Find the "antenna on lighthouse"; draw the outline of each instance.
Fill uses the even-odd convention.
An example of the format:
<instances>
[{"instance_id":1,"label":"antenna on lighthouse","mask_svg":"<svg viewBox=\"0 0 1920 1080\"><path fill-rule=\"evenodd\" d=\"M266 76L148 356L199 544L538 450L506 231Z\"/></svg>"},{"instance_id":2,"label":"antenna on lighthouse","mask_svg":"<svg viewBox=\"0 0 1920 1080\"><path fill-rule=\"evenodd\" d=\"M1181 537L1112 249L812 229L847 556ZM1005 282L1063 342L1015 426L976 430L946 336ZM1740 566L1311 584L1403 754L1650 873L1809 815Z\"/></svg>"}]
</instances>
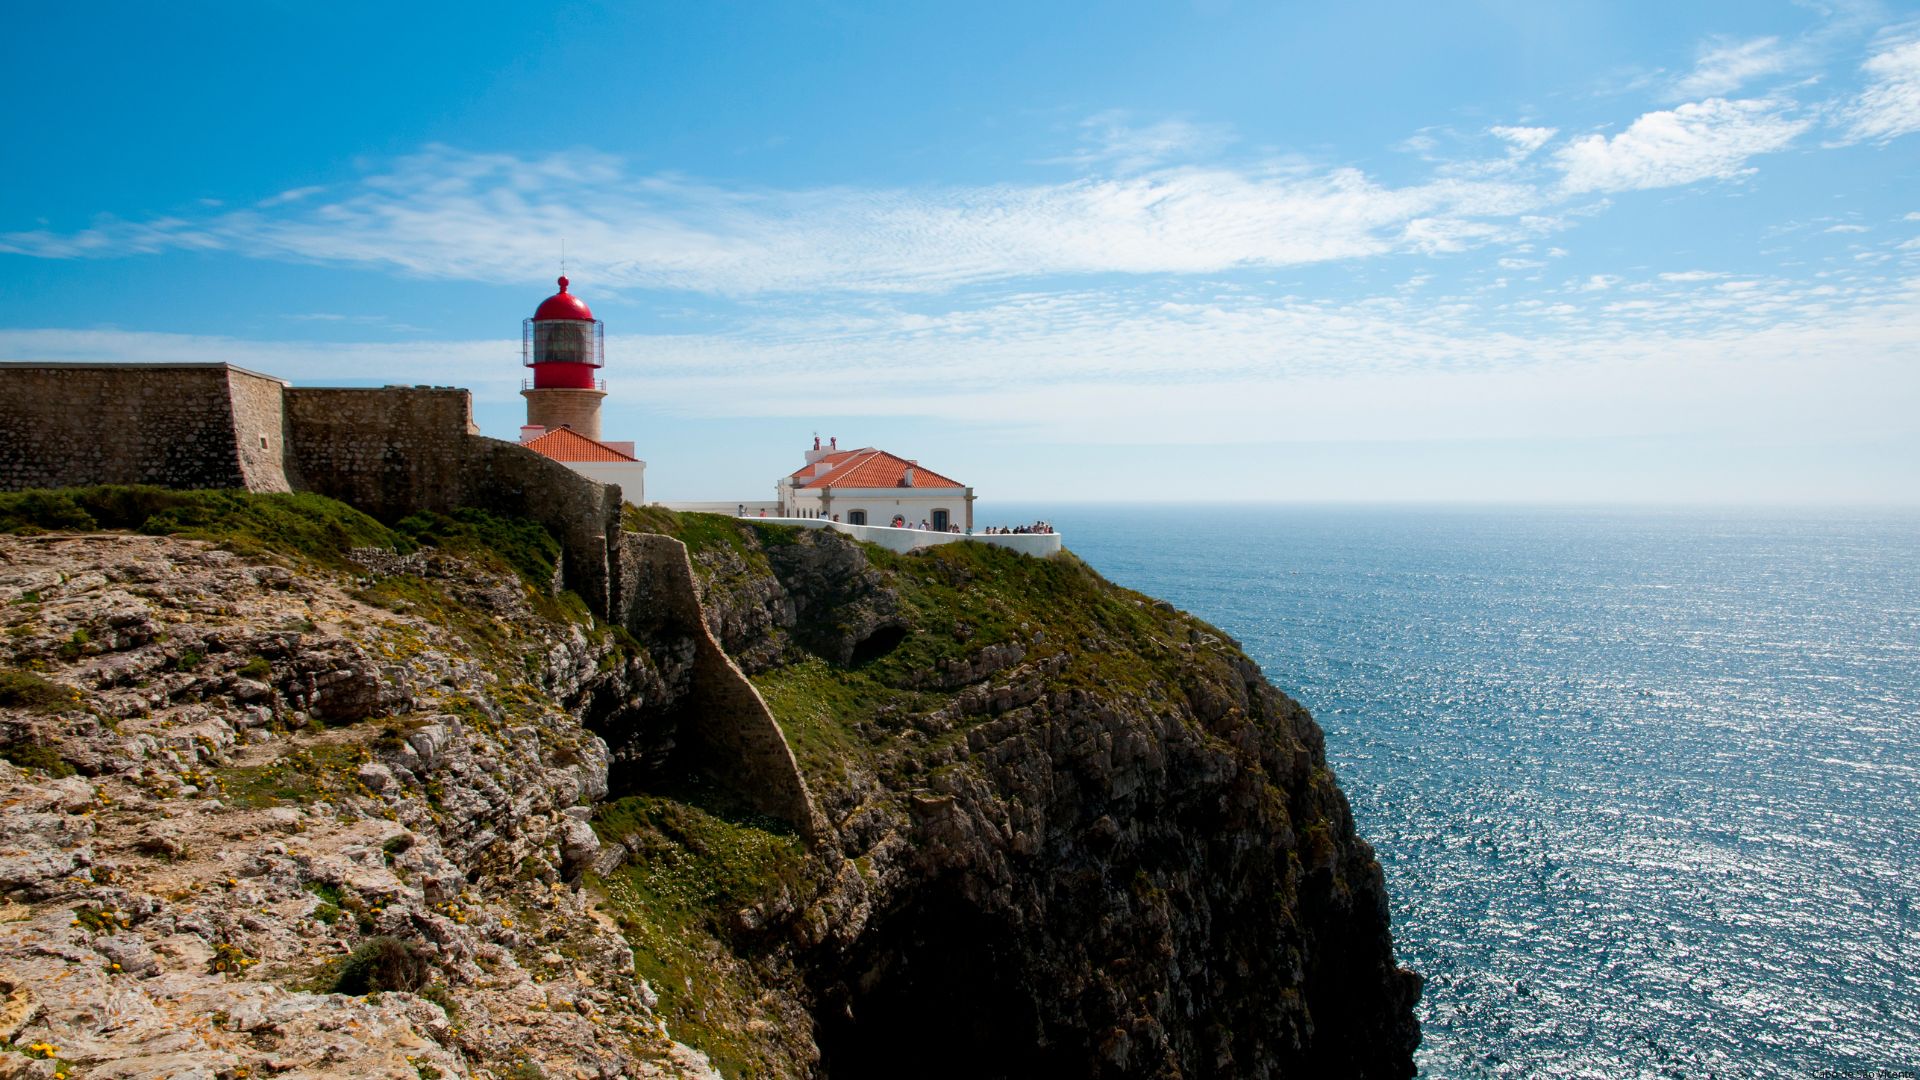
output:
<instances>
[{"instance_id":1,"label":"antenna on lighthouse","mask_svg":"<svg viewBox=\"0 0 1920 1080\"><path fill-rule=\"evenodd\" d=\"M562 237L560 242L561 250L561 256L560 260L561 266L561 273L563 277L566 272L566 260L565 241Z\"/></svg>"}]
</instances>

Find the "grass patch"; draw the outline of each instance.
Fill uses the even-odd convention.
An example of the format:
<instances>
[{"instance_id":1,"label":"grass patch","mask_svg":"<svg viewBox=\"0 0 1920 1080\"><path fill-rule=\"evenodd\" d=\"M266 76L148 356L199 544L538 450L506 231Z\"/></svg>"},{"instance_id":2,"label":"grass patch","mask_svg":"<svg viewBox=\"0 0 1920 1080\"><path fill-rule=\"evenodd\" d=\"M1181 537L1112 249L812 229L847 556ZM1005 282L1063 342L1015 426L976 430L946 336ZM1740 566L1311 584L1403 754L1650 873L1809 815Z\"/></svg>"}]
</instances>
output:
<instances>
[{"instance_id":1,"label":"grass patch","mask_svg":"<svg viewBox=\"0 0 1920 1080\"><path fill-rule=\"evenodd\" d=\"M78 690L55 683L30 672L0 668L0 708L17 708L41 711L51 711L72 707L80 701L82 696Z\"/></svg>"},{"instance_id":2,"label":"grass patch","mask_svg":"<svg viewBox=\"0 0 1920 1080\"><path fill-rule=\"evenodd\" d=\"M623 525L631 531L656 533L670 536L683 542L692 554L722 550L730 551L754 566L765 569L767 564L758 542L761 531L797 533L797 527L749 523L750 519L699 512L678 512L658 506L636 507L630 506L624 511Z\"/></svg>"},{"instance_id":3,"label":"grass patch","mask_svg":"<svg viewBox=\"0 0 1920 1080\"><path fill-rule=\"evenodd\" d=\"M415 543L485 562L494 560L515 572L542 593L552 590L562 549L558 541L541 525L528 519L500 517L476 508L459 508L448 514L421 512L396 522L395 530Z\"/></svg>"},{"instance_id":4,"label":"grass patch","mask_svg":"<svg viewBox=\"0 0 1920 1080\"><path fill-rule=\"evenodd\" d=\"M302 556L329 565L343 565L351 548L372 546L412 550L412 541L344 503L311 493L271 494L213 490L178 491L147 486L107 485L83 488L0 493L0 532L24 534L54 530L123 530L215 541L241 554L268 552Z\"/></svg>"},{"instance_id":5,"label":"grass patch","mask_svg":"<svg viewBox=\"0 0 1920 1080\"><path fill-rule=\"evenodd\" d=\"M805 845L788 826L744 811L732 797L710 785L695 783L667 795L633 796L602 805L593 823L603 837L621 839L635 852L631 861L603 883L616 918L634 949L636 969L660 994L659 1012L677 1038L705 1051L724 1075L781 1075L793 1072L793 1063L778 1061L748 1033L750 1021L761 1018L757 1003L762 991L743 955L765 946L744 939L732 916L741 909L804 890Z\"/></svg>"},{"instance_id":6,"label":"grass patch","mask_svg":"<svg viewBox=\"0 0 1920 1080\"><path fill-rule=\"evenodd\" d=\"M363 753L360 747L347 743L321 743L300 750L265 765L232 767L216 770L215 777L223 797L229 804L255 809L284 805L302 805L321 798L351 792Z\"/></svg>"},{"instance_id":7,"label":"grass patch","mask_svg":"<svg viewBox=\"0 0 1920 1080\"><path fill-rule=\"evenodd\" d=\"M857 728L858 720L871 716L882 706L893 705L908 709L919 702L921 695L892 688L860 671L838 668L814 656L803 662L771 670L751 678L777 718L801 766L810 778L836 775L847 758L866 754L870 743Z\"/></svg>"},{"instance_id":8,"label":"grass patch","mask_svg":"<svg viewBox=\"0 0 1920 1080\"><path fill-rule=\"evenodd\" d=\"M77 773L73 765L62 757L54 747L41 742L28 740L0 744L0 758L20 768L35 770L56 778L63 778Z\"/></svg>"}]
</instances>

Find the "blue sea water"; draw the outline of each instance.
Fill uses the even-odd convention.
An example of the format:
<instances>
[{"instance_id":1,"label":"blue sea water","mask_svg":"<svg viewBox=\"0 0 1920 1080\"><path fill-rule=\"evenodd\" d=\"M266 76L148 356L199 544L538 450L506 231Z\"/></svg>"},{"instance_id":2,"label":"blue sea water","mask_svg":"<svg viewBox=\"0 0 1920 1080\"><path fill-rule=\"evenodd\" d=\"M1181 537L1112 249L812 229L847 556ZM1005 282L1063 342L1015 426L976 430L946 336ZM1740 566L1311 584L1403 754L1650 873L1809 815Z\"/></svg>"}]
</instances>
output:
<instances>
[{"instance_id":1,"label":"blue sea water","mask_svg":"<svg viewBox=\"0 0 1920 1080\"><path fill-rule=\"evenodd\" d=\"M1326 731L1329 757L1387 873L1399 957L1426 976L1419 1066L1428 1077L1589 1077L1920 1076L1920 516L1909 512L1369 508L1222 506L1114 510L1050 507L1069 547L1112 580L1183 606L1237 637L1275 683L1308 706ZM1038 516L1038 507L1007 507L1013 521Z\"/></svg>"}]
</instances>

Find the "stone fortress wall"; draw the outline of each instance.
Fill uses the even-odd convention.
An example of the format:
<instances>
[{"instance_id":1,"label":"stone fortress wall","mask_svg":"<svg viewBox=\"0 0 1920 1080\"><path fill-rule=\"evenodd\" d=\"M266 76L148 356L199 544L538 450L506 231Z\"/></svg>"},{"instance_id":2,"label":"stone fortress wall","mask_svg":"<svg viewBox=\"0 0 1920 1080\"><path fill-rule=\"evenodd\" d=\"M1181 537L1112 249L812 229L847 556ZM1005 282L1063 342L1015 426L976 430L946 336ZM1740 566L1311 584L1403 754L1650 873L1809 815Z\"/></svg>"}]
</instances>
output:
<instances>
[{"instance_id":1,"label":"stone fortress wall","mask_svg":"<svg viewBox=\"0 0 1920 1080\"><path fill-rule=\"evenodd\" d=\"M598 616L625 626L659 616L642 605L665 604L676 621L687 621L681 589L638 589L638 583L692 578L685 552L622 541L620 488L595 482L526 447L482 436L472 420L470 391L446 387L306 388L225 364L116 365L0 362L0 490L115 484L324 494L389 523L412 513L470 507L539 521L562 544L561 583L579 593ZM724 775L761 810L814 836L815 810L778 723L736 665L703 649L697 691L704 703L701 738Z\"/></svg>"},{"instance_id":2,"label":"stone fortress wall","mask_svg":"<svg viewBox=\"0 0 1920 1080\"><path fill-rule=\"evenodd\" d=\"M159 365L136 367L97 365L0 365L0 490L129 482L176 488L251 488L260 480L259 490L287 490L283 476L279 488L245 473L237 447L232 380L262 378L221 365ZM255 387L247 385L245 412L254 412Z\"/></svg>"}]
</instances>

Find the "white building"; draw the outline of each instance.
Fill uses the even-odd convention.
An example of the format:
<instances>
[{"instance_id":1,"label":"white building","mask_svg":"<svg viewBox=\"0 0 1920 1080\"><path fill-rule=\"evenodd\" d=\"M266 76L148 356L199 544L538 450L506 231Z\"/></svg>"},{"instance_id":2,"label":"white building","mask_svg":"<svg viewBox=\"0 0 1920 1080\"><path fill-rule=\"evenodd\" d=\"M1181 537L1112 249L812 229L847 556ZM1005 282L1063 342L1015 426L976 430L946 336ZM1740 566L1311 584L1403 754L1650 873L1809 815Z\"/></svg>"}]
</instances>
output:
<instances>
[{"instance_id":1,"label":"white building","mask_svg":"<svg viewBox=\"0 0 1920 1080\"><path fill-rule=\"evenodd\" d=\"M820 518L852 525L887 526L900 522L909 528L925 527L937 531L972 532L974 489L909 460L872 447L841 451L835 441L823 448L816 437L814 448L806 452L806 464L776 483L780 517Z\"/></svg>"},{"instance_id":2,"label":"white building","mask_svg":"<svg viewBox=\"0 0 1920 1080\"><path fill-rule=\"evenodd\" d=\"M521 428L521 444L597 482L621 486L623 502L644 506L644 476L646 463L633 457L634 442L604 442L589 438L567 427L550 430L534 425L528 425Z\"/></svg>"}]
</instances>

